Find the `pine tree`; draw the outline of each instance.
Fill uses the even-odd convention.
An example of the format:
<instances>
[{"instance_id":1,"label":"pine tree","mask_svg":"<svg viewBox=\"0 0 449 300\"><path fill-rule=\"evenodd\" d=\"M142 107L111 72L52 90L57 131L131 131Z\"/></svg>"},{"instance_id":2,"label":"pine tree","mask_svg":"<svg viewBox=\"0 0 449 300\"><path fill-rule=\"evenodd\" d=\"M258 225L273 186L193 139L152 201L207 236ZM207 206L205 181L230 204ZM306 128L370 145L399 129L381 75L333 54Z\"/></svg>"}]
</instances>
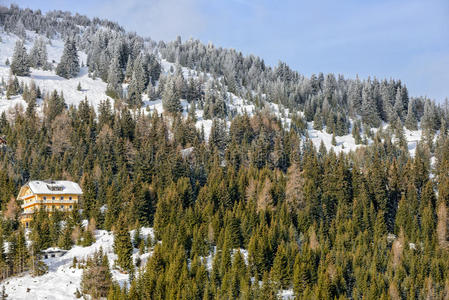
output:
<instances>
[{"instance_id":1,"label":"pine tree","mask_svg":"<svg viewBox=\"0 0 449 300\"><path fill-rule=\"evenodd\" d=\"M428 100L426 100L424 106L424 111L423 115L421 119L421 128L425 131L429 131L429 133L433 133L434 131L438 129L439 118L438 117L435 105L432 101Z\"/></svg>"},{"instance_id":2,"label":"pine tree","mask_svg":"<svg viewBox=\"0 0 449 300\"><path fill-rule=\"evenodd\" d=\"M105 229L110 230L117 219L119 215L122 208L121 205L120 197L118 197L117 192L115 185L112 185L107 188L106 192L107 204L107 209L105 219Z\"/></svg>"},{"instance_id":3,"label":"pine tree","mask_svg":"<svg viewBox=\"0 0 449 300\"><path fill-rule=\"evenodd\" d=\"M298 299L311 283L311 276L308 264L306 263L311 260L311 256L301 259L301 255L306 255L306 253L302 254L297 254L294 265L293 276L293 289L295 294Z\"/></svg>"},{"instance_id":4,"label":"pine tree","mask_svg":"<svg viewBox=\"0 0 449 300\"><path fill-rule=\"evenodd\" d=\"M127 61L126 67L125 70L125 82L130 80L133 74L133 60L131 56L132 55L129 55Z\"/></svg>"},{"instance_id":5,"label":"pine tree","mask_svg":"<svg viewBox=\"0 0 449 300\"><path fill-rule=\"evenodd\" d=\"M355 121L353 124L352 130L352 134L355 140L356 145L360 144L362 141L360 133L361 129L361 126L359 121Z\"/></svg>"},{"instance_id":6,"label":"pine tree","mask_svg":"<svg viewBox=\"0 0 449 300\"><path fill-rule=\"evenodd\" d=\"M20 229L14 233L11 241L10 242L10 247L8 255L13 269L13 273L18 274L24 272L27 268L29 256L28 248L27 247L24 233L22 229Z\"/></svg>"},{"instance_id":7,"label":"pine tree","mask_svg":"<svg viewBox=\"0 0 449 300\"><path fill-rule=\"evenodd\" d=\"M271 272L271 277L278 287L282 289L288 289L290 285L290 279L291 281L290 273L286 251L284 244L282 244L278 247Z\"/></svg>"},{"instance_id":8,"label":"pine tree","mask_svg":"<svg viewBox=\"0 0 449 300\"><path fill-rule=\"evenodd\" d=\"M408 106L408 110L406 118L404 124L407 129L412 130L416 130L418 129L416 116L415 111L415 102L412 97L412 101L409 102Z\"/></svg>"},{"instance_id":9,"label":"pine tree","mask_svg":"<svg viewBox=\"0 0 449 300\"><path fill-rule=\"evenodd\" d=\"M131 238L126 225L126 221L124 216L125 215L121 214L116 224L116 227L114 231L114 252L118 255L116 263L119 267L124 271L132 273L134 268L132 260L133 244L132 246Z\"/></svg>"},{"instance_id":10,"label":"pine tree","mask_svg":"<svg viewBox=\"0 0 449 300\"><path fill-rule=\"evenodd\" d=\"M127 102L132 108L136 107L140 107L142 104L142 93L139 89L138 84L138 80L134 73L133 74L130 83L128 87L128 93Z\"/></svg>"},{"instance_id":11,"label":"pine tree","mask_svg":"<svg viewBox=\"0 0 449 300\"><path fill-rule=\"evenodd\" d=\"M195 101L192 101L189 108L188 113L188 119L195 123L197 122L196 109L196 105Z\"/></svg>"},{"instance_id":12,"label":"pine tree","mask_svg":"<svg viewBox=\"0 0 449 300\"><path fill-rule=\"evenodd\" d=\"M9 267L7 263L7 261L5 253L4 244L3 233L0 233L0 279L5 279L7 276L8 271Z\"/></svg>"},{"instance_id":13,"label":"pine tree","mask_svg":"<svg viewBox=\"0 0 449 300\"><path fill-rule=\"evenodd\" d=\"M144 63L145 57L144 59L143 55L139 55L134 62L133 67L133 78L135 82L135 86L138 93L142 94L144 91L148 83L149 79L149 77L148 72Z\"/></svg>"},{"instance_id":14,"label":"pine tree","mask_svg":"<svg viewBox=\"0 0 449 300\"><path fill-rule=\"evenodd\" d=\"M16 95L19 93L19 88L18 81L16 76L14 76L14 80L11 75L10 78L9 78L6 90L6 98L10 100L11 96Z\"/></svg>"},{"instance_id":15,"label":"pine tree","mask_svg":"<svg viewBox=\"0 0 449 300\"><path fill-rule=\"evenodd\" d=\"M72 245L73 245L72 236L73 229L69 223L70 222L66 222L66 224L63 230L61 235L59 237L58 243L58 247L67 250L71 249Z\"/></svg>"},{"instance_id":16,"label":"pine tree","mask_svg":"<svg viewBox=\"0 0 449 300\"><path fill-rule=\"evenodd\" d=\"M313 129L321 131L323 129L323 125L322 116L320 111L319 108L318 108L314 116L313 121Z\"/></svg>"},{"instance_id":17,"label":"pine tree","mask_svg":"<svg viewBox=\"0 0 449 300\"><path fill-rule=\"evenodd\" d=\"M59 63L56 68L56 75L69 79L77 76L80 70L79 61L76 47L74 39L68 38L65 43L63 53Z\"/></svg>"},{"instance_id":18,"label":"pine tree","mask_svg":"<svg viewBox=\"0 0 449 300\"><path fill-rule=\"evenodd\" d=\"M51 234L50 221L46 212L42 209L36 212L31 225L31 232L30 236L34 250L35 252L39 252L52 246L52 239Z\"/></svg>"},{"instance_id":19,"label":"pine tree","mask_svg":"<svg viewBox=\"0 0 449 300\"><path fill-rule=\"evenodd\" d=\"M168 112L171 114L175 114L181 111L182 109L179 98L177 98L177 92L175 89L175 85L172 79L170 77L165 83L162 95L162 100L163 108Z\"/></svg>"},{"instance_id":20,"label":"pine tree","mask_svg":"<svg viewBox=\"0 0 449 300\"><path fill-rule=\"evenodd\" d=\"M45 40L43 38L40 38L36 39L32 48L29 55L30 66L34 68L39 68L48 69L48 59L47 48Z\"/></svg>"},{"instance_id":21,"label":"pine tree","mask_svg":"<svg viewBox=\"0 0 449 300\"><path fill-rule=\"evenodd\" d=\"M285 190L285 199L289 209L292 212L296 212L296 210L301 210L305 208L305 203L303 193L304 180L301 173L299 165L293 164L289 168L287 173L288 177Z\"/></svg>"},{"instance_id":22,"label":"pine tree","mask_svg":"<svg viewBox=\"0 0 449 300\"><path fill-rule=\"evenodd\" d=\"M365 84L362 91L362 99L361 114L363 122L373 127L377 127L380 123L380 121L377 110L373 93L371 86L369 84Z\"/></svg>"},{"instance_id":23,"label":"pine tree","mask_svg":"<svg viewBox=\"0 0 449 300\"><path fill-rule=\"evenodd\" d=\"M82 232L81 241L80 245L84 247L87 247L91 245L95 242L95 238L91 230L87 229L86 229Z\"/></svg>"},{"instance_id":24,"label":"pine tree","mask_svg":"<svg viewBox=\"0 0 449 300\"><path fill-rule=\"evenodd\" d=\"M108 95L114 99L118 99L122 98L122 92L123 94L122 87L121 83L123 79L123 77L122 70L120 64L119 59L116 53L115 52L111 62L109 66L107 82L107 89L106 91L107 95Z\"/></svg>"},{"instance_id":25,"label":"pine tree","mask_svg":"<svg viewBox=\"0 0 449 300\"><path fill-rule=\"evenodd\" d=\"M109 268L109 264L107 255L103 251L101 247L100 250L95 252L94 255L87 260L87 268L83 272L81 280L81 289L83 293L89 295L94 299L99 299L102 297L106 297L112 283L112 275Z\"/></svg>"},{"instance_id":26,"label":"pine tree","mask_svg":"<svg viewBox=\"0 0 449 300\"><path fill-rule=\"evenodd\" d=\"M11 63L10 67L13 74L19 76L29 76L30 72L29 59L25 49L24 44L22 40L18 40L15 45L15 46Z\"/></svg>"}]
</instances>

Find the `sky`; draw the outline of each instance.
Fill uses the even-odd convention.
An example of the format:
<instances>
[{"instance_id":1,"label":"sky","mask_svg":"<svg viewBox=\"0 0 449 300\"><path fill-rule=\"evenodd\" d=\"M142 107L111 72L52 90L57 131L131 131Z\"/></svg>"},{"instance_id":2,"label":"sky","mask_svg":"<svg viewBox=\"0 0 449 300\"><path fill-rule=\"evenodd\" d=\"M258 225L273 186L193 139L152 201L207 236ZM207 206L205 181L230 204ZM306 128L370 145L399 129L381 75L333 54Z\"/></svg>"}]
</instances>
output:
<instances>
[{"instance_id":1,"label":"sky","mask_svg":"<svg viewBox=\"0 0 449 300\"><path fill-rule=\"evenodd\" d=\"M38 8L44 12L55 9L72 11L92 17L96 16L118 22L125 29L156 40L173 40L179 35L184 39L193 38L222 47L233 48L246 54L253 54L261 57L270 65L274 66L280 61L286 62L294 69L308 76L322 72L340 74L353 78L357 75L362 78L372 77L401 79L407 86L411 96L427 96L441 102L449 95L449 0L318 0L312 1L290 0L101 0L0 0L2 4L16 3L21 7Z\"/></svg>"}]
</instances>

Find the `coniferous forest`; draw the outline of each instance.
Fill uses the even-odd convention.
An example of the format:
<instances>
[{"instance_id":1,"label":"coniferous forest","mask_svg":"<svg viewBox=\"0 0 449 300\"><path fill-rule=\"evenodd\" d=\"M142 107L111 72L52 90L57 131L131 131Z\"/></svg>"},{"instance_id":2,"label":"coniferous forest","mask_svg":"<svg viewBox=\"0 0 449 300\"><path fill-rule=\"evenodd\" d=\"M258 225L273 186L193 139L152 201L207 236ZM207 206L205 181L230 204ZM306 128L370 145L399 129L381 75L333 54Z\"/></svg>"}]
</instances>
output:
<instances>
[{"instance_id":1,"label":"coniferous forest","mask_svg":"<svg viewBox=\"0 0 449 300\"><path fill-rule=\"evenodd\" d=\"M101 249L84 261L74 261L73 265L84 270L78 293L110 299L276 299L286 290L293 290L294 299L447 299L449 295L449 164L448 107L422 97L411 97L401 80L349 79L335 74L303 76L282 62L275 67L266 66L263 59L195 41L156 42L124 31L117 23L57 11L46 13L11 6L3 9L0 19L6 32L27 38L27 33L34 32L44 37L61 36L65 43L61 62L48 62L44 38L38 39L29 54L19 41L10 64L12 76L0 86L7 96L21 95L28 105L0 115L0 134L8 143L0 149L0 200L2 213L0 239L0 277L4 280L28 272L38 277L49 271L40 252L50 247L69 248L94 244L96 229L112 231L114 236L115 269L129 275L129 281L123 286L113 280L107 255ZM83 191L82 202L70 214L37 212L27 233L20 225L21 203L15 200L20 188L30 179L64 178L79 183ZM52 70L64 78L76 77L82 64L77 56L77 49L87 52L88 74L107 83L107 98L96 108L83 98L77 106L65 104L64 91L46 90L19 81L18 77L30 75L30 68ZM351 134L362 147L347 153L315 146L308 137L308 123L336 137ZM229 109L229 92L245 99L257 108L253 114ZM422 137L413 156L409 151L403 129L422 129ZM213 120L209 135L196 126L195 108L204 110L203 118ZM162 100L164 113L147 113L142 97ZM269 111L267 101L288 108L291 123L286 125L281 116ZM142 239L138 234L141 227L153 227L154 239ZM200 76L184 76L182 68L213 75L212 81ZM159 56L177 66L168 73L163 73ZM145 263L132 260L132 253L149 254ZM185 99L191 106L185 114L179 99Z\"/></svg>"}]
</instances>

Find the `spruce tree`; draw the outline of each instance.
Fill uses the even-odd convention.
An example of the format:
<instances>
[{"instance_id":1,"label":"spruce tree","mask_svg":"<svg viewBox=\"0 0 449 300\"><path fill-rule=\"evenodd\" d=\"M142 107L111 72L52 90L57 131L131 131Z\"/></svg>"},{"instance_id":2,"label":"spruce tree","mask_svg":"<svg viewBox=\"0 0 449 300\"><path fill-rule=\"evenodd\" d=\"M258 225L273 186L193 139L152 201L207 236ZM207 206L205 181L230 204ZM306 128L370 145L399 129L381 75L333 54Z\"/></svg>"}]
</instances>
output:
<instances>
[{"instance_id":1,"label":"spruce tree","mask_svg":"<svg viewBox=\"0 0 449 300\"><path fill-rule=\"evenodd\" d=\"M314 116L313 121L313 127L316 131L317 130L321 131L323 127L322 116L320 111L319 108L318 108Z\"/></svg>"},{"instance_id":2,"label":"spruce tree","mask_svg":"<svg viewBox=\"0 0 449 300\"><path fill-rule=\"evenodd\" d=\"M83 293L89 295L94 299L99 299L108 295L108 292L112 283L112 275L109 268L109 264L107 255L103 251L101 247L100 250L95 252L94 255L87 260L87 268L83 272L81 279L81 289Z\"/></svg>"},{"instance_id":3,"label":"spruce tree","mask_svg":"<svg viewBox=\"0 0 449 300\"><path fill-rule=\"evenodd\" d=\"M120 269L127 272L132 273L134 268L132 260L133 247L128 229L124 215L125 214L121 214L118 219L116 225L114 232L114 251L118 256L116 262Z\"/></svg>"},{"instance_id":4,"label":"spruce tree","mask_svg":"<svg viewBox=\"0 0 449 300\"><path fill-rule=\"evenodd\" d=\"M415 101L413 100L411 100L408 105L408 110L404 125L405 125L406 128L410 130L416 130L418 129L416 116L415 113Z\"/></svg>"},{"instance_id":5,"label":"spruce tree","mask_svg":"<svg viewBox=\"0 0 449 300\"><path fill-rule=\"evenodd\" d=\"M133 67L133 78L135 81L135 85L138 92L138 93L142 94L144 91L148 83L149 77L147 69L144 63L145 58L141 55L139 55L134 62Z\"/></svg>"},{"instance_id":6,"label":"spruce tree","mask_svg":"<svg viewBox=\"0 0 449 300\"><path fill-rule=\"evenodd\" d=\"M132 107L130 108L140 107L142 104L142 93L139 88L138 85L138 80L134 73L133 73L130 84L129 84L128 88L128 92L127 103Z\"/></svg>"},{"instance_id":7,"label":"spruce tree","mask_svg":"<svg viewBox=\"0 0 449 300\"><path fill-rule=\"evenodd\" d=\"M18 274L23 272L27 269L29 254L24 233L22 229L18 229L13 235L12 239L10 242L10 247L8 255L13 269L13 273Z\"/></svg>"},{"instance_id":8,"label":"spruce tree","mask_svg":"<svg viewBox=\"0 0 449 300\"><path fill-rule=\"evenodd\" d=\"M75 43L75 40L71 38L68 38L65 43L63 53L59 63L56 68L56 75L69 79L77 76L80 70L79 60Z\"/></svg>"},{"instance_id":9,"label":"spruce tree","mask_svg":"<svg viewBox=\"0 0 449 300\"><path fill-rule=\"evenodd\" d=\"M122 92L123 94L121 83L123 79L122 69L121 68L120 64L119 59L116 54L115 54L109 66L107 82L107 89L106 91L107 95L108 95L114 99L118 99L122 98Z\"/></svg>"},{"instance_id":10,"label":"spruce tree","mask_svg":"<svg viewBox=\"0 0 449 300\"><path fill-rule=\"evenodd\" d=\"M175 89L175 85L172 79L170 77L165 83L165 84L162 95L162 101L163 107L167 112L171 114L175 114L181 111L182 109L179 98L177 98L177 92Z\"/></svg>"},{"instance_id":11,"label":"spruce tree","mask_svg":"<svg viewBox=\"0 0 449 300\"><path fill-rule=\"evenodd\" d=\"M44 70L48 68L48 59L47 48L45 40L43 38L39 38L37 39L36 39L32 48L29 55L30 66L34 68L43 68Z\"/></svg>"},{"instance_id":12,"label":"spruce tree","mask_svg":"<svg viewBox=\"0 0 449 300\"><path fill-rule=\"evenodd\" d=\"M373 93L372 88L369 84L366 83L363 88L362 93L362 99L361 114L363 122L367 124L372 127L376 127L379 126L380 122Z\"/></svg>"},{"instance_id":13,"label":"spruce tree","mask_svg":"<svg viewBox=\"0 0 449 300\"><path fill-rule=\"evenodd\" d=\"M274 261L272 270L271 271L271 277L273 281L279 288L284 289L289 288L290 284L291 276L290 278L290 273L286 251L284 244L281 244L278 248Z\"/></svg>"},{"instance_id":14,"label":"spruce tree","mask_svg":"<svg viewBox=\"0 0 449 300\"><path fill-rule=\"evenodd\" d=\"M15 45L15 46L11 63L10 67L13 74L19 76L29 76L30 72L29 59L25 49L24 44L22 40L18 40Z\"/></svg>"},{"instance_id":15,"label":"spruce tree","mask_svg":"<svg viewBox=\"0 0 449 300\"><path fill-rule=\"evenodd\" d=\"M61 249L69 250L72 246L73 245L72 236L73 229L69 223L69 222L66 221L66 223L61 235L59 237L58 243L58 247L63 248Z\"/></svg>"}]
</instances>

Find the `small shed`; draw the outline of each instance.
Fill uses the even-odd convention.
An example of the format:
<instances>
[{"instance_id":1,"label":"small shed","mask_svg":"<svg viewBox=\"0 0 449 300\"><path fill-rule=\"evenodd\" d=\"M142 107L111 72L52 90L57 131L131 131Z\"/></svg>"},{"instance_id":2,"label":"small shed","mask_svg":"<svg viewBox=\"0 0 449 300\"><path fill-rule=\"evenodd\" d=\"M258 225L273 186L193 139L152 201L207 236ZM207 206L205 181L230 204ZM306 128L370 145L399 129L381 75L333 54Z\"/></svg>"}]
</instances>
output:
<instances>
[{"instance_id":1,"label":"small shed","mask_svg":"<svg viewBox=\"0 0 449 300\"><path fill-rule=\"evenodd\" d=\"M52 247L42 251L42 254L44 259L60 257L66 254L67 250L61 249L56 247Z\"/></svg>"}]
</instances>

